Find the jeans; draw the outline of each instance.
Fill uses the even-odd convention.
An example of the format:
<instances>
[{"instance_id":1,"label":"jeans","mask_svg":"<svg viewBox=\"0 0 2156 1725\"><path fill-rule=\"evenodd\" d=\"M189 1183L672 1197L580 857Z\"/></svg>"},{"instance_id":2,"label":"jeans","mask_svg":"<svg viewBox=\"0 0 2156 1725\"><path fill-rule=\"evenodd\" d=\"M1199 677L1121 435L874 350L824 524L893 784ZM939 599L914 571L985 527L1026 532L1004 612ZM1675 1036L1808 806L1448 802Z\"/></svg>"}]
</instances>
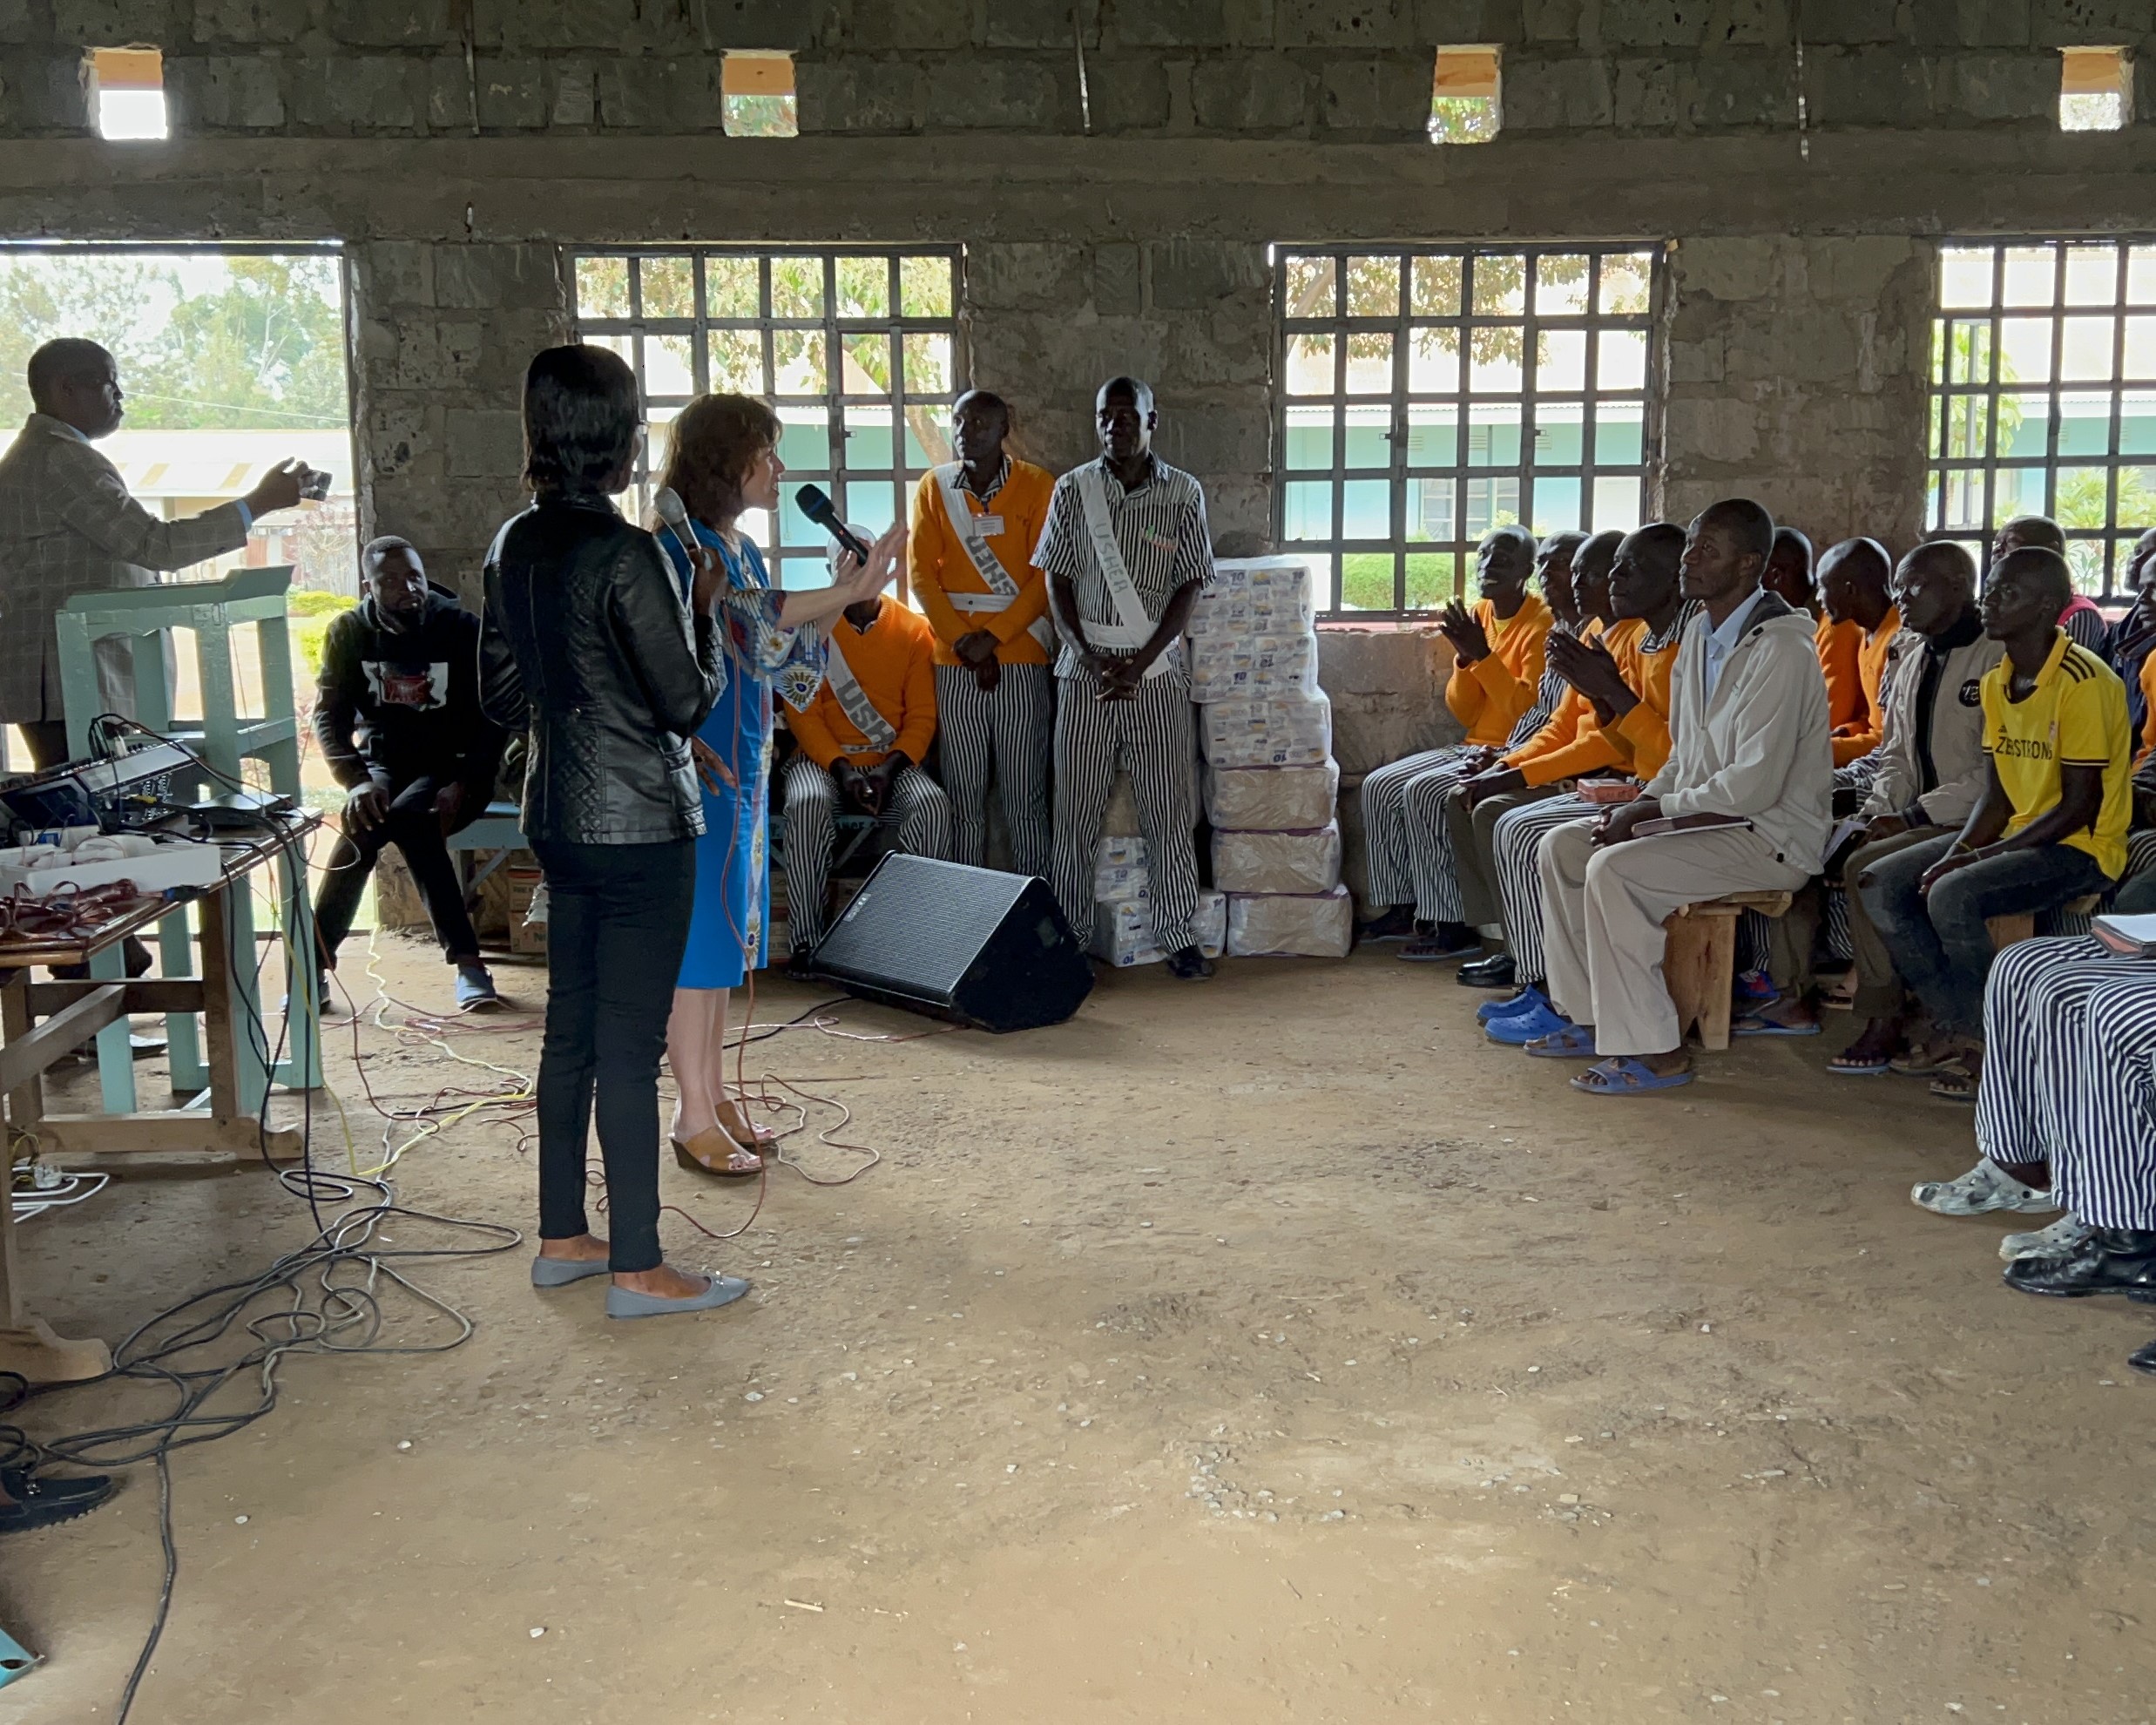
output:
<instances>
[{"instance_id":1,"label":"jeans","mask_svg":"<svg viewBox=\"0 0 2156 1725\"><path fill-rule=\"evenodd\" d=\"M595 1099L608 1206L611 1268L618 1274L653 1270L662 1262L658 1230L658 1074L694 898L695 841L617 845L533 840L549 891L549 995L537 1095L541 1238L567 1240L590 1232L585 1207L586 1147Z\"/></svg>"},{"instance_id":2,"label":"jeans","mask_svg":"<svg viewBox=\"0 0 2156 1725\"><path fill-rule=\"evenodd\" d=\"M1944 1032L1981 1035L1984 986L1995 951L1985 920L1995 916L2047 912L2109 885L2103 869L2085 851L2063 845L2013 850L1965 865L1945 878L1927 897L1919 885L1923 874L1948 853L1957 835L1945 833L1920 844L1909 845L1872 863L1857 883L1862 902L1900 975Z\"/></svg>"},{"instance_id":3,"label":"jeans","mask_svg":"<svg viewBox=\"0 0 2156 1725\"><path fill-rule=\"evenodd\" d=\"M387 818L363 832L345 830L332 849L315 907L318 959L327 968L349 930L367 883L383 849L393 842L403 855L445 955L453 962L479 958L479 944L434 803L440 792L454 781L445 776L423 775L402 786L389 785L390 808ZM477 818L486 809L483 791L472 791L466 798L462 825Z\"/></svg>"}]
</instances>

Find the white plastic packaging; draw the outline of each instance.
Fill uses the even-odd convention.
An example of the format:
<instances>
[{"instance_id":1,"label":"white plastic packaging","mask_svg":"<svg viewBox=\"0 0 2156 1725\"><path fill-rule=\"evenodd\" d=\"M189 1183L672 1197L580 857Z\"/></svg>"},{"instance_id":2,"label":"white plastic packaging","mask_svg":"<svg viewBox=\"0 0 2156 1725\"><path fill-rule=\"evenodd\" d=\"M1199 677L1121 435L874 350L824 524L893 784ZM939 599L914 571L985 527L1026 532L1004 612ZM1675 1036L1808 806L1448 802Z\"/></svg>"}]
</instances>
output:
<instances>
[{"instance_id":1,"label":"white plastic packaging","mask_svg":"<svg viewBox=\"0 0 2156 1725\"><path fill-rule=\"evenodd\" d=\"M1313 695L1318 691L1316 641L1312 634L1289 635L1261 634L1245 636L1226 634L1197 638L1192 642L1189 658L1192 700L1197 703L1276 694Z\"/></svg>"},{"instance_id":2,"label":"white plastic packaging","mask_svg":"<svg viewBox=\"0 0 2156 1725\"><path fill-rule=\"evenodd\" d=\"M1351 949L1353 936L1353 898L1345 886L1336 886L1329 893L1302 895L1228 895L1227 948L1229 957L1300 956L1344 958Z\"/></svg>"},{"instance_id":3,"label":"white plastic packaging","mask_svg":"<svg viewBox=\"0 0 2156 1725\"><path fill-rule=\"evenodd\" d=\"M1139 903L1150 899L1149 874L1145 842L1138 836L1106 836L1097 845L1092 896L1096 903Z\"/></svg>"},{"instance_id":4,"label":"white plastic packaging","mask_svg":"<svg viewBox=\"0 0 2156 1725\"><path fill-rule=\"evenodd\" d=\"M1342 838L1336 823L1314 830L1272 832L1216 831L1213 838L1213 876L1217 886L1230 893L1267 894L1305 894L1327 892L1340 883Z\"/></svg>"},{"instance_id":5,"label":"white plastic packaging","mask_svg":"<svg viewBox=\"0 0 2156 1725\"><path fill-rule=\"evenodd\" d=\"M1209 764L1205 773L1205 803L1208 821L1218 830L1277 831L1319 829L1336 818L1339 781L1338 766L1330 758L1315 767L1269 768L1224 768Z\"/></svg>"},{"instance_id":6,"label":"white plastic packaging","mask_svg":"<svg viewBox=\"0 0 2156 1725\"><path fill-rule=\"evenodd\" d=\"M1331 708L1328 699L1321 693L1314 695L1285 695L1260 699L1216 701L1200 707L1206 756L1216 768L1318 767L1329 761L1332 752Z\"/></svg>"},{"instance_id":7,"label":"white plastic packaging","mask_svg":"<svg viewBox=\"0 0 2156 1725\"><path fill-rule=\"evenodd\" d=\"M1152 938L1150 903L1124 903L1097 904L1092 950L1095 956L1119 968L1162 962L1166 956ZM1221 956L1225 941L1227 903L1225 894L1216 890L1203 890L1193 922L1200 949L1209 958Z\"/></svg>"},{"instance_id":8,"label":"white plastic packaging","mask_svg":"<svg viewBox=\"0 0 2156 1725\"><path fill-rule=\"evenodd\" d=\"M1216 636L1294 635L1311 631L1315 618L1315 572L1308 558L1291 554L1261 558L1215 560L1213 582L1197 599L1185 633L1193 641Z\"/></svg>"}]
</instances>

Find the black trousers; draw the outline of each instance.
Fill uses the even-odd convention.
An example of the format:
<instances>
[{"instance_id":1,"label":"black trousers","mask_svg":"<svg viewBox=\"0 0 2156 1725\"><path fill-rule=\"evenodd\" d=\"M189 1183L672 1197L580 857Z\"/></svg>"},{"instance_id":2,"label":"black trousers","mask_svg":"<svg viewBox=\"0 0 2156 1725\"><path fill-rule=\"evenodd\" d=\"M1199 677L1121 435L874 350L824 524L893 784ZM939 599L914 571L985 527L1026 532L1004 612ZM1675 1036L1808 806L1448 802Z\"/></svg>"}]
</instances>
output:
<instances>
[{"instance_id":1,"label":"black trousers","mask_svg":"<svg viewBox=\"0 0 2156 1725\"><path fill-rule=\"evenodd\" d=\"M591 844L533 840L549 890L549 986L547 1014L537 1092L541 1239L570 1239L591 1231L585 1207L587 1143L595 1105L605 1180L612 1270L626 1274L656 1268L662 1261L658 1232L658 1076L695 890L695 844L689 839L654 844Z\"/></svg>"},{"instance_id":2,"label":"black trousers","mask_svg":"<svg viewBox=\"0 0 2156 1725\"><path fill-rule=\"evenodd\" d=\"M319 961L328 966L348 932L366 885L385 846L395 844L403 855L446 956L454 960L478 957L479 944L434 803L438 793L455 781L446 775L424 775L389 788L391 804L388 818L363 833L342 833L332 849L315 907ZM466 800L463 825L484 812L484 802L476 795Z\"/></svg>"}]
</instances>

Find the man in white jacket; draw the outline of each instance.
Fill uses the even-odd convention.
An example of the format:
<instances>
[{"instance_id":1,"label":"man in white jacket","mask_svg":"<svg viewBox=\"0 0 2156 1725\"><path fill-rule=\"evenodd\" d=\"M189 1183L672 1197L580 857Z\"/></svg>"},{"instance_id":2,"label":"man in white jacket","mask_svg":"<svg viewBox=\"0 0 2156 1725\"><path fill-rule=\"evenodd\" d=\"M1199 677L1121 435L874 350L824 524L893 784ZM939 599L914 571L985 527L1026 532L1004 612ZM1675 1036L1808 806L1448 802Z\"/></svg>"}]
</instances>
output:
<instances>
[{"instance_id":1,"label":"man in white jacket","mask_svg":"<svg viewBox=\"0 0 2156 1725\"><path fill-rule=\"evenodd\" d=\"M1760 586L1775 532L1767 511L1747 499L1716 503L1689 525L1681 567L1682 595L1700 606L1680 643L1670 700L1673 752L1639 798L1597 822L1576 822L1550 833L1539 851L1550 998L1569 1025L1527 1048L1541 1058L1605 1058L1572 1082L1578 1089L1601 1095L1638 1094L1690 1082L1689 1059L1662 974L1666 918L1683 905L1742 890L1796 890L1819 869L1830 829L1833 771L1828 700L1809 615Z\"/></svg>"}]
</instances>

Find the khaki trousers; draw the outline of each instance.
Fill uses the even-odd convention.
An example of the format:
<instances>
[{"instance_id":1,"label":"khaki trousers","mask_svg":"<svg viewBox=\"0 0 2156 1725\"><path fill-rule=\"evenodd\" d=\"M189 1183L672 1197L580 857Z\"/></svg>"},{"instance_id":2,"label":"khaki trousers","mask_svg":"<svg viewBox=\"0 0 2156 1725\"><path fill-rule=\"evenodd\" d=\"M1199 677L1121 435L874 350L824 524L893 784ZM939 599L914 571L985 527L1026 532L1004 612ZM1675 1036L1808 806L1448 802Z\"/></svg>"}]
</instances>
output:
<instances>
[{"instance_id":1,"label":"khaki trousers","mask_svg":"<svg viewBox=\"0 0 2156 1725\"><path fill-rule=\"evenodd\" d=\"M1549 991L1556 1008L1575 1022L1595 1026L1597 1052L1619 1057L1667 1052L1681 1045L1676 1014L1663 979L1664 919L1683 905L1742 890L1794 890L1805 883L1805 874L1778 860L1769 842L1750 829L1711 830L1635 840L1599 850L1590 842L1595 822L1585 821L1558 828L1545 837L1539 852Z\"/></svg>"},{"instance_id":2,"label":"khaki trousers","mask_svg":"<svg viewBox=\"0 0 2156 1725\"><path fill-rule=\"evenodd\" d=\"M1455 876L1457 881L1465 923L1479 928L1504 923L1504 910L1496 862L1493 835L1498 818L1515 808L1565 794L1561 783L1486 796L1470 808L1463 792L1456 788L1446 800L1445 818L1450 833Z\"/></svg>"}]
</instances>

